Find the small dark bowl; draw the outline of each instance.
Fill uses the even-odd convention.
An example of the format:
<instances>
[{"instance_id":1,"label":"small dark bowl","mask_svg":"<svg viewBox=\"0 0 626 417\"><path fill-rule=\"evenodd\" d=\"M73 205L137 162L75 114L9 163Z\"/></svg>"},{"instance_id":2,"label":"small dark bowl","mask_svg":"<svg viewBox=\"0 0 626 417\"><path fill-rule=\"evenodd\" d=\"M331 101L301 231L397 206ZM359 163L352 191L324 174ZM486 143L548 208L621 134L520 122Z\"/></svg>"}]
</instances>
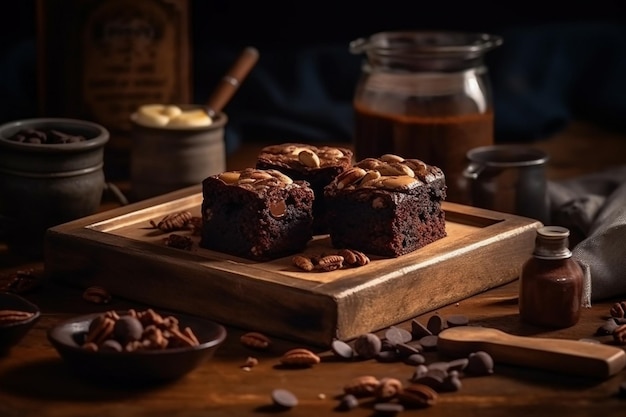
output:
<instances>
[{"instance_id":1,"label":"small dark bowl","mask_svg":"<svg viewBox=\"0 0 626 417\"><path fill-rule=\"evenodd\" d=\"M102 382L112 382L125 384L142 383L159 383L178 379L196 368L211 357L226 338L227 332L223 326L214 322L196 317L174 314L179 320L181 328L190 326L200 343L197 347L171 348L132 352L95 352L82 348L79 341L83 339L92 320L103 313L97 313L70 319L50 329L47 334L48 339L69 367L79 375ZM121 315L126 312L117 312Z\"/></svg>"},{"instance_id":2,"label":"small dark bowl","mask_svg":"<svg viewBox=\"0 0 626 417\"><path fill-rule=\"evenodd\" d=\"M7 354L12 347L21 341L21 340L34 325L40 317L40 311L37 306L18 295L5 292L0 293L0 310L13 310L31 312L35 314L26 320L2 324L0 321L0 356Z\"/></svg>"}]
</instances>

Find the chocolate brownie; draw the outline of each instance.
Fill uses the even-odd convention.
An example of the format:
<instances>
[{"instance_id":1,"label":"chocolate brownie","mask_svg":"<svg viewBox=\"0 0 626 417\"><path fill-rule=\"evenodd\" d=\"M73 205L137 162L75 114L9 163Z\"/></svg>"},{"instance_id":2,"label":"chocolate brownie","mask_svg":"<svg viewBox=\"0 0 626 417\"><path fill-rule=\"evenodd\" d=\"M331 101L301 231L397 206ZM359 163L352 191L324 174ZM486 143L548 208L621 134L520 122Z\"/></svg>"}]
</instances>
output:
<instances>
[{"instance_id":1,"label":"chocolate brownie","mask_svg":"<svg viewBox=\"0 0 626 417\"><path fill-rule=\"evenodd\" d=\"M279 170L293 179L307 181L314 192L315 198L313 205L313 234L324 234L328 233L324 195L324 188L340 173L351 167L352 163L353 153L350 149L340 147L322 146L318 147L306 144L296 143L284 143L263 148L257 158L256 168L263 169L274 169Z\"/></svg>"},{"instance_id":2,"label":"chocolate brownie","mask_svg":"<svg viewBox=\"0 0 626 417\"><path fill-rule=\"evenodd\" d=\"M312 205L315 194L305 181L295 181L279 171L248 168L240 171L229 171L208 177L202 183L203 200L202 205L201 247L239 256L258 261L266 261L300 252L312 237Z\"/></svg>"},{"instance_id":3,"label":"chocolate brownie","mask_svg":"<svg viewBox=\"0 0 626 417\"><path fill-rule=\"evenodd\" d=\"M396 155L384 155L378 159L368 158L358 162L350 169L337 176L334 181L325 188L325 195L328 213L330 238L333 247L356 249L371 255L377 255L385 257L396 257L413 251L446 236L445 215L440 203L446 198L445 176L440 168L428 165L417 159L404 159Z\"/></svg>"}]
</instances>

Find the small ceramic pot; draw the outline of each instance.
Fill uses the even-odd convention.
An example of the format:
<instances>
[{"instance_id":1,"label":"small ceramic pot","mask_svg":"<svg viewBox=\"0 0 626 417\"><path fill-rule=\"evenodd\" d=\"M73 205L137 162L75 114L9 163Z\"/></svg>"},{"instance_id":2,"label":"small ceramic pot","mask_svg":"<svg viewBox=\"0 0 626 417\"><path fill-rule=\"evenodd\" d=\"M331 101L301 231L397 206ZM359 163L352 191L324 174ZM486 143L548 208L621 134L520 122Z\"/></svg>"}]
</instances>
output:
<instances>
[{"instance_id":1,"label":"small ceramic pot","mask_svg":"<svg viewBox=\"0 0 626 417\"><path fill-rule=\"evenodd\" d=\"M9 248L30 255L38 255L43 253L43 238L46 230L50 227L95 213L100 205L105 185L103 166L104 145L109 141L109 132L102 126L88 121L62 118L35 118L10 122L0 126L0 215L3 219L4 230ZM38 144L19 142L10 139L16 134L27 129L46 131L54 129L67 134L82 135L86 140L80 142L59 144Z\"/></svg>"},{"instance_id":2,"label":"small ceramic pot","mask_svg":"<svg viewBox=\"0 0 626 417\"><path fill-rule=\"evenodd\" d=\"M223 172L226 168L226 159L224 137L224 130L228 119L225 113L219 113L214 119L211 125L200 127L177 127L171 126L151 127L143 125L135 121L136 115L131 115L132 130L130 167L131 185L131 199L136 201L166 193L191 186L200 184L206 177ZM187 109L193 106L180 106Z\"/></svg>"}]
</instances>

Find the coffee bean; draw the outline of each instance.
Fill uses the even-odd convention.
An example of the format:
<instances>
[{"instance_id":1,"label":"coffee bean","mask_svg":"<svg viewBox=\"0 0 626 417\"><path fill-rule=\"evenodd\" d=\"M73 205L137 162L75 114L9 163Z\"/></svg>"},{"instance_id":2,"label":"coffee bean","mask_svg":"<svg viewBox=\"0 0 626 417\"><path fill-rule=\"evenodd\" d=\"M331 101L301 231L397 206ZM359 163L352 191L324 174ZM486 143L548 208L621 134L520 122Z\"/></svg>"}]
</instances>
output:
<instances>
[{"instance_id":1,"label":"coffee bean","mask_svg":"<svg viewBox=\"0 0 626 417\"><path fill-rule=\"evenodd\" d=\"M419 342L422 347L423 347L425 351L429 351L436 350L437 348L438 340L438 336L434 335L428 335L430 336L425 336L420 339Z\"/></svg>"},{"instance_id":2,"label":"coffee bean","mask_svg":"<svg viewBox=\"0 0 626 417\"><path fill-rule=\"evenodd\" d=\"M347 343L338 339L333 341L331 344L331 349L335 356L345 359L351 359L354 355L354 351L352 347Z\"/></svg>"},{"instance_id":3,"label":"coffee bean","mask_svg":"<svg viewBox=\"0 0 626 417\"><path fill-rule=\"evenodd\" d=\"M432 333L429 329L417 320L415 318L411 323L411 329L412 337L414 340L418 340L425 336L433 335L432 334Z\"/></svg>"},{"instance_id":4,"label":"coffee bean","mask_svg":"<svg viewBox=\"0 0 626 417\"><path fill-rule=\"evenodd\" d=\"M444 327L444 323L442 318L437 314L435 314L430 317L427 323L427 328L433 335L437 335L442 331Z\"/></svg>"},{"instance_id":5,"label":"coffee bean","mask_svg":"<svg viewBox=\"0 0 626 417\"><path fill-rule=\"evenodd\" d=\"M470 319L466 316L461 314L456 314L454 315L450 315L446 317L446 321L448 326L451 327L464 326L468 325Z\"/></svg>"},{"instance_id":6,"label":"coffee bean","mask_svg":"<svg viewBox=\"0 0 626 417\"><path fill-rule=\"evenodd\" d=\"M292 408L298 405L298 400L296 396L290 391L285 389L274 389L271 394L272 399L274 404L275 405L281 408Z\"/></svg>"},{"instance_id":7,"label":"coffee bean","mask_svg":"<svg viewBox=\"0 0 626 417\"><path fill-rule=\"evenodd\" d=\"M382 347L381 339L376 335L372 333L366 333L358 336L354 343L354 350L358 356L364 359L371 359L377 356L381 351L381 345Z\"/></svg>"},{"instance_id":8,"label":"coffee bean","mask_svg":"<svg viewBox=\"0 0 626 417\"><path fill-rule=\"evenodd\" d=\"M385 338L389 341L394 345L401 343L405 343L409 342L413 339L411 332L401 328L392 326L386 330L385 334Z\"/></svg>"}]
</instances>

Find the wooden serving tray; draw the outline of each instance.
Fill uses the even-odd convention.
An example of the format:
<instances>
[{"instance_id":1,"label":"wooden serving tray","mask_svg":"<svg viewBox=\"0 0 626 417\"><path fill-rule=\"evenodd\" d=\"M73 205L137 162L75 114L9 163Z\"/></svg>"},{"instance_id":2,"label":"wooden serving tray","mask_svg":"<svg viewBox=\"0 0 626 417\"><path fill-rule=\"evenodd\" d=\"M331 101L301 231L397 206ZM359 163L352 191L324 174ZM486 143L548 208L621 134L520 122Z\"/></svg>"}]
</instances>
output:
<instances>
[{"instance_id":1,"label":"wooden serving tray","mask_svg":"<svg viewBox=\"0 0 626 417\"><path fill-rule=\"evenodd\" d=\"M537 228L543 224L532 219L445 202L447 236L412 253L395 258L371 258L371 262L365 266L328 272L306 272L298 270L287 257L268 262L255 262L198 247L199 236L190 251L167 247L163 240L167 235L151 227L150 220L157 222L169 213L187 209L199 217L202 198L200 186L194 186L50 228L46 233L44 266L48 277L85 288L94 285L103 286L114 295L162 308L200 316L231 325L297 341L328 347L334 338L348 340L364 333L381 329L516 279L523 262L531 255ZM305 251L307 255L334 251L327 235L315 236Z\"/></svg>"}]
</instances>

